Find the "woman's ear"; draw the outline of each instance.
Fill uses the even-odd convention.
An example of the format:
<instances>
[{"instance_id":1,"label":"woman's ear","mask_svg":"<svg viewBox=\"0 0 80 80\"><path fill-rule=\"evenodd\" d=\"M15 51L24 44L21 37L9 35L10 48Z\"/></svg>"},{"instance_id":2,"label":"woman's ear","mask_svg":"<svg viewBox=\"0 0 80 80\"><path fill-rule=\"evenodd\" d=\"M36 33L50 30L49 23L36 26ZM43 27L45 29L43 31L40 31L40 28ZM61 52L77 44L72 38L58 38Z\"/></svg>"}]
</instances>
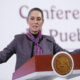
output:
<instances>
[{"instance_id":1,"label":"woman's ear","mask_svg":"<svg viewBox=\"0 0 80 80\"><path fill-rule=\"evenodd\" d=\"M44 24L44 20L43 18L43 22Z\"/></svg>"},{"instance_id":2,"label":"woman's ear","mask_svg":"<svg viewBox=\"0 0 80 80\"><path fill-rule=\"evenodd\" d=\"M28 18L26 18L26 21L28 25Z\"/></svg>"},{"instance_id":3,"label":"woman's ear","mask_svg":"<svg viewBox=\"0 0 80 80\"><path fill-rule=\"evenodd\" d=\"M42 24L43 26L44 23L44 18Z\"/></svg>"}]
</instances>

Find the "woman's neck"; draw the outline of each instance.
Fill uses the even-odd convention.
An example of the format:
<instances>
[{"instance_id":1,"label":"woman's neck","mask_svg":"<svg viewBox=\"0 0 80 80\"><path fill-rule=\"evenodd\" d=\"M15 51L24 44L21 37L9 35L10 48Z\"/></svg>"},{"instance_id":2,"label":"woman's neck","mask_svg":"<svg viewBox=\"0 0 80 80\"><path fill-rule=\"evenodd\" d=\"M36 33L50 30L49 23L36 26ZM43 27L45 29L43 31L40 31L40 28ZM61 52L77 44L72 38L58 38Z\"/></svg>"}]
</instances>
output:
<instances>
[{"instance_id":1,"label":"woman's neck","mask_svg":"<svg viewBox=\"0 0 80 80\"><path fill-rule=\"evenodd\" d=\"M35 34L31 34L36 38L37 38L38 34L39 33Z\"/></svg>"}]
</instances>

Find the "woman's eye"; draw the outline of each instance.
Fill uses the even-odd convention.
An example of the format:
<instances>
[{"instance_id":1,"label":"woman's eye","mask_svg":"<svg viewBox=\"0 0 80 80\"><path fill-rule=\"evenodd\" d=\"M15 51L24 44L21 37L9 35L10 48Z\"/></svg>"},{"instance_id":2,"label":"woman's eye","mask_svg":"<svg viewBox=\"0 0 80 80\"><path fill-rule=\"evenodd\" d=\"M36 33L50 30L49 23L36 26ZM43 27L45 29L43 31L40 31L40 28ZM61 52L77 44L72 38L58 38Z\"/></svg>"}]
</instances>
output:
<instances>
[{"instance_id":1,"label":"woman's eye","mask_svg":"<svg viewBox=\"0 0 80 80\"><path fill-rule=\"evenodd\" d=\"M29 19L34 20L33 16L32 18Z\"/></svg>"},{"instance_id":2,"label":"woman's eye","mask_svg":"<svg viewBox=\"0 0 80 80\"><path fill-rule=\"evenodd\" d=\"M34 20L39 21L42 19L40 17L34 18L36 17L31 17L30 20Z\"/></svg>"},{"instance_id":3,"label":"woman's eye","mask_svg":"<svg viewBox=\"0 0 80 80\"><path fill-rule=\"evenodd\" d=\"M40 19L42 18L37 18L38 21L42 20Z\"/></svg>"}]
</instances>

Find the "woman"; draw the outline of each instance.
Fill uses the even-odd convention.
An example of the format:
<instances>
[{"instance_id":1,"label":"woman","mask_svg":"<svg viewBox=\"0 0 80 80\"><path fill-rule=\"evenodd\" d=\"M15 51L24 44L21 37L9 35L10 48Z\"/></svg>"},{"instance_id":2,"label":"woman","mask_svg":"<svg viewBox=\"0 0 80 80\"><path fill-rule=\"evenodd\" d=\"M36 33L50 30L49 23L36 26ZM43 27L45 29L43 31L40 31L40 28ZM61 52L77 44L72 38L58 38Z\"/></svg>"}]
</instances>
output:
<instances>
[{"instance_id":1,"label":"woman","mask_svg":"<svg viewBox=\"0 0 80 80\"><path fill-rule=\"evenodd\" d=\"M38 8L35 8L31 9L29 13L27 18L27 22L29 26L29 30L28 30L27 34L24 34L16 35L14 39L4 50L0 52L0 63L6 62L15 52L17 58L16 61L17 59L16 66L16 70L21 66L28 60L33 56L36 55L47 55L54 54L60 51L64 51L62 50L67 51L63 49L57 44L56 43L54 39L52 37L44 35L41 34L41 29L44 22L44 18L42 10Z\"/></svg>"}]
</instances>

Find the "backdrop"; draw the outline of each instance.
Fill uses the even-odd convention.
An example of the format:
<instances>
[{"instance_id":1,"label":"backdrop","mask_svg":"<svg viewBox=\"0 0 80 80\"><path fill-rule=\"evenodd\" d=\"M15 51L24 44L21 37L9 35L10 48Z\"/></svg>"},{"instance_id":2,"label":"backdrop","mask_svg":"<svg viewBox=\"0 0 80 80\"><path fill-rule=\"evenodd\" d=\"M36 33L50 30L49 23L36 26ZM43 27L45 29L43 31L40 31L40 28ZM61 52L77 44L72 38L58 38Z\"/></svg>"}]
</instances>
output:
<instances>
[{"instance_id":1,"label":"backdrop","mask_svg":"<svg viewBox=\"0 0 80 80\"><path fill-rule=\"evenodd\" d=\"M44 14L44 20L45 18L44 24L42 29L42 33L48 35L53 36L58 44L64 48L71 51L72 50L79 48L80 48L80 0L0 0L0 51L8 45L13 39L16 34L26 33L26 28L27 30L28 26L26 22L27 15L29 10L34 7L38 7L42 9ZM0 80L10 80L12 79L12 75L15 70L16 56L17 55L13 55L6 63L0 64Z\"/></svg>"}]
</instances>

